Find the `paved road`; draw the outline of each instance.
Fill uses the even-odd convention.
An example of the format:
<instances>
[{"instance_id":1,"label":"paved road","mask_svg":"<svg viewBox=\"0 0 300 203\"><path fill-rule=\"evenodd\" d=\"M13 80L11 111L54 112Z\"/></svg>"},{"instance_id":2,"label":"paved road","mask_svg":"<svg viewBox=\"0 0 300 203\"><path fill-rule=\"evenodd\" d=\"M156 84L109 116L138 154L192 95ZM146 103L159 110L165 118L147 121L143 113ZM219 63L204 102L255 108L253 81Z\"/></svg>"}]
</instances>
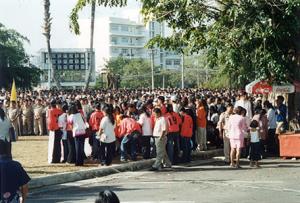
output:
<instances>
[{"instance_id":1,"label":"paved road","mask_svg":"<svg viewBox=\"0 0 300 203\"><path fill-rule=\"evenodd\" d=\"M211 203L220 202L229 203L242 202L248 203L252 202L259 203L300 203L300 161L283 161L276 159L274 160L264 160L261 169L253 169L248 167L246 161L243 169L231 169L220 162L211 163L206 165L178 167L160 172L141 171L137 172L127 172L90 180L76 182L53 187L47 189L40 193L33 194L29 199L28 203L52 203L56 202L77 203L93 203L98 191L105 189L110 189L116 192L122 202L131 203L155 203L159 202L178 203Z\"/></svg>"}]
</instances>

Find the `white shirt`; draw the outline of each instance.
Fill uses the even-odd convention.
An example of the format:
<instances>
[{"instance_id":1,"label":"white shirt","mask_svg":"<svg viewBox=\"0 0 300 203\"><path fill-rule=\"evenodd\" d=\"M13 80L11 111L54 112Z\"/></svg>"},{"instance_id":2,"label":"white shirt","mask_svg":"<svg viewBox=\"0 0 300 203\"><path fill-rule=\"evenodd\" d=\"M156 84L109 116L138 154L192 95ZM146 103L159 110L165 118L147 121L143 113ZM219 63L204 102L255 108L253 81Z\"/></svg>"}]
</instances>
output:
<instances>
[{"instance_id":1,"label":"white shirt","mask_svg":"<svg viewBox=\"0 0 300 203\"><path fill-rule=\"evenodd\" d=\"M68 114L65 113L61 114L58 118L58 125L61 129L63 134L62 137L63 140L66 140L67 138L67 133L66 129L67 123L67 115Z\"/></svg>"},{"instance_id":2,"label":"white shirt","mask_svg":"<svg viewBox=\"0 0 300 203\"><path fill-rule=\"evenodd\" d=\"M111 122L109 118L106 116L104 117L103 118L100 123L100 129L104 130L103 131L103 132L100 136L100 141L106 143L111 143L115 141L116 139L114 130L114 126Z\"/></svg>"},{"instance_id":3,"label":"white shirt","mask_svg":"<svg viewBox=\"0 0 300 203\"><path fill-rule=\"evenodd\" d=\"M164 117L158 117L160 118L156 119L154 128L153 132L153 136L156 137L161 137L163 131L167 131L167 123Z\"/></svg>"},{"instance_id":4,"label":"white shirt","mask_svg":"<svg viewBox=\"0 0 300 203\"><path fill-rule=\"evenodd\" d=\"M259 135L258 131L253 131L255 132L251 131L250 132L250 141L251 143L255 143L259 142Z\"/></svg>"},{"instance_id":5,"label":"white shirt","mask_svg":"<svg viewBox=\"0 0 300 203\"><path fill-rule=\"evenodd\" d=\"M243 100L241 99L237 101L234 106L235 108L239 106L240 106L246 109L247 113L246 114L247 117L251 118L253 117L252 113L251 102L247 100Z\"/></svg>"},{"instance_id":6,"label":"white shirt","mask_svg":"<svg viewBox=\"0 0 300 203\"><path fill-rule=\"evenodd\" d=\"M83 119L81 114L79 113L75 114L71 114L68 119L68 122L73 126L72 130L73 134L73 137L81 135L84 135L86 132L86 125Z\"/></svg>"},{"instance_id":7,"label":"white shirt","mask_svg":"<svg viewBox=\"0 0 300 203\"><path fill-rule=\"evenodd\" d=\"M152 136L153 130L152 132L151 122L151 118L146 115L146 113L142 113L140 116L139 120L138 121L138 122L142 127L143 136Z\"/></svg>"},{"instance_id":8,"label":"white shirt","mask_svg":"<svg viewBox=\"0 0 300 203\"><path fill-rule=\"evenodd\" d=\"M269 108L267 112L268 124L268 128L271 129L276 129L277 126L276 121L276 117L275 110L271 108L270 109Z\"/></svg>"}]
</instances>

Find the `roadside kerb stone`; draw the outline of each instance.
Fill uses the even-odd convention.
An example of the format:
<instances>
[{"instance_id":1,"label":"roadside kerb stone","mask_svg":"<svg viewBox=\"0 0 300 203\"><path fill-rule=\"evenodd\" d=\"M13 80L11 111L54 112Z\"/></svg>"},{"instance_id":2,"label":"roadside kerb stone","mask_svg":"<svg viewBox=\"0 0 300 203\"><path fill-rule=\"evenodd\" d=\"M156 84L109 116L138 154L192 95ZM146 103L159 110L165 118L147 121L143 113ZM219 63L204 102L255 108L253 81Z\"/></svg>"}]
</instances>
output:
<instances>
[{"instance_id":1,"label":"roadside kerb stone","mask_svg":"<svg viewBox=\"0 0 300 203\"><path fill-rule=\"evenodd\" d=\"M65 183L72 182L100 177L127 171L136 171L150 168L156 159L151 159L149 160L144 160L133 162L126 163L118 165L114 165L107 167L102 167L72 172L61 173L47 176L34 178L30 181L29 186L30 189L36 189L48 186L61 184ZM193 159L207 159L222 155L223 151L224 150L219 149L213 150L203 152L199 152L193 153Z\"/></svg>"}]
</instances>

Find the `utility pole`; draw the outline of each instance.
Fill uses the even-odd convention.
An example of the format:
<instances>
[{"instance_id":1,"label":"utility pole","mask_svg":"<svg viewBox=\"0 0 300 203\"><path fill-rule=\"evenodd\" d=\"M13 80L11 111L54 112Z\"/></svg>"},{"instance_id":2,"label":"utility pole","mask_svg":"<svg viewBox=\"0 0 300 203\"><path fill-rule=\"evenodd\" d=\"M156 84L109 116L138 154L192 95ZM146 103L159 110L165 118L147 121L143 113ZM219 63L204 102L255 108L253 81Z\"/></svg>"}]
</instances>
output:
<instances>
[{"instance_id":1,"label":"utility pole","mask_svg":"<svg viewBox=\"0 0 300 203\"><path fill-rule=\"evenodd\" d=\"M182 56L181 69L181 79L182 85L181 83L181 88L184 89L184 52L182 52Z\"/></svg>"},{"instance_id":2,"label":"utility pole","mask_svg":"<svg viewBox=\"0 0 300 203\"><path fill-rule=\"evenodd\" d=\"M153 91L155 87L154 84L154 49L151 49L151 79L152 85L152 89Z\"/></svg>"}]
</instances>

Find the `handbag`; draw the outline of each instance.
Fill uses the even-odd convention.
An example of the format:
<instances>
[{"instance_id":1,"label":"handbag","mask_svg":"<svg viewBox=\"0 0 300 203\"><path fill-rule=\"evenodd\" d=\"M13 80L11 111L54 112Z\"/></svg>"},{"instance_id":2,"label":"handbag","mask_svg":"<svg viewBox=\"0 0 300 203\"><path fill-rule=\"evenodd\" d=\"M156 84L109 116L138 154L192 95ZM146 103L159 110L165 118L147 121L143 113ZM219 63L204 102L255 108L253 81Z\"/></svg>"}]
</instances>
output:
<instances>
[{"instance_id":1,"label":"handbag","mask_svg":"<svg viewBox=\"0 0 300 203\"><path fill-rule=\"evenodd\" d=\"M85 135L84 133L83 137L88 138L92 135L92 131L90 127L88 122L86 122L82 115L80 116L82 117L84 124L85 122L85 128L86 126L85 131Z\"/></svg>"},{"instance_id":2,"label":"handbag","mask_svg":"<svg viewBox=\"0 0 300 203\"><path fill-rule=\"evenodd\" d=\"M10 142L16 142L16 135L15 131L13 127L10 127L9 130Z\"/></svg>"}]
</instances>

